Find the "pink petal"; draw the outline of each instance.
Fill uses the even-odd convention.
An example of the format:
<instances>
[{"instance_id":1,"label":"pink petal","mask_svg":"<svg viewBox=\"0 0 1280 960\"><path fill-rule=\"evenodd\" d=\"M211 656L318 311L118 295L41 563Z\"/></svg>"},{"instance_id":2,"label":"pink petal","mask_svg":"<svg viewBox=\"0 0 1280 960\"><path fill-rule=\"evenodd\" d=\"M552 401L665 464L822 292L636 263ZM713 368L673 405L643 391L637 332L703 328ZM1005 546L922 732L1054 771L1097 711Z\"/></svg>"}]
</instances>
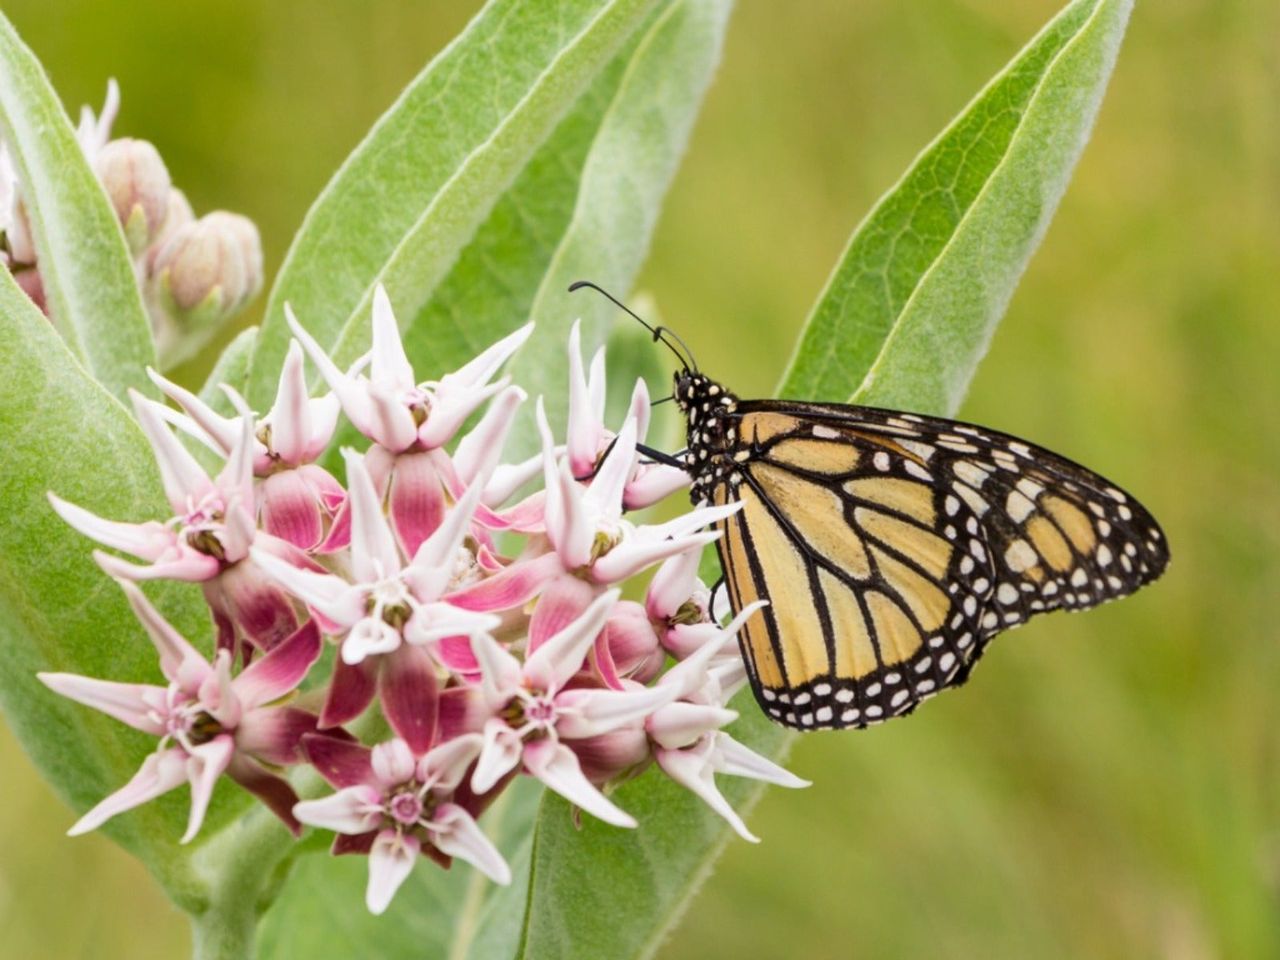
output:
<instances>
[{"instance_id":1,"label":"pink petal","mask_svg":"<svg viewBox=\"0 0 1280 960\"><path fill-rule=\"evenodd\" d=\"M190 751L187 760L187 777L191 784L191 807L187 829L179 843L187 843L198 833L217 781L228 768L235 750L235 741L230 735L222 734Z\"/></svg>"},{"instance_id":2,"label":"pink petal","mask_svg":"<svg viewBox=\"0 0 1280 960\"><path fill-rule=\"evenodd\" d=\"M698 572L702 556L702 549L698 548L677 554L667 559L654 574L647 591L645 604L648 615L657 622L671 619L691 597L698 586Z\"/></svg>"},{"instance_id":3,"label":"pink petal","mask_svg":"<svg viewBox=\"0 0 1280 960\"><path fill-rule=\"evenodd\" d=\"M417 780L438 794L450 793L461 783L468 768L477 758L483 748L483 737L474 732L455 737L436 746L418 761L416 775Z\"/></svg>"},{"instance_id":4,"label":"pink petal","mask_svg":"<svg viewBox=\"0 0 1280 960\"><path fill-rule=\"evenodd\" d=\"M352 531L351 556L354 578L360 583L373 583L393 575L401 569L401 562L397 547L382 510L382 502L365 467L363 456L347 448L343 453L347 468L348 492L352 513Z\"/></svg>"},{"instance_id":5,"label":"pink petal","mask_svg":"<svg viewBox=\"0 0 1280 960\"><path fill-rule=\"evenodd\" d=\"M638 473L628 482L623 495L623 505L626 510L642 510L657 503L674 493L688 487L690 483L690 475L683 469L663 464L641 465Z\"/></svg>"},{"instance_id":6,"label":"pink petal","mask_svg":"<svg viewBox=\"0 0 1280 960\"><path fill-rule=\"evenodd\" d=\"M599 583L616 583L630 578L646 568L685 550L698 549L717 540L721 534L717 532L707 532L678 538L655 540L638 537L626 538L592 565L591 570L592 579Z\"/></svg>"},{"instance_id":7,"label":"pink petal","mask_svg":"<svg viewBox=\"0 0 1280 960\"><path fill-rule=\"evenodd\" d=\"M157 560L176 543L176 534L164 524L153 521L137 524L106 520L49 492L48 498L52 506L62 519L79 532L106 546L127 552L148 561Z\"/></svg>"},{"instance_id":8,"label":"pink petal","mask_svg":"<svg viewBox=\"0 0 1280 960\"><path fill-rule=\"evenodd\" d=\"M553 740L547 739L526 744L523 758L526 769L550 789L599 819L616 826L634 828L637 824L635 820L611 802L587 780L575 755L569 748Z\"/></svg>"},{"instance_id":9,"label":"pink petal","mask_svg":"<svg viewBox=\"0 0 1280 960\"><path fill-rule=\"evenodd\" d=\"M220 607L254 645L263 650L269 650L289 637L297 630L298 624L293 605L285 592L262 575L262 570L253 560L246 560L225 569L218 577L205 583L205 596L211 606Z\"/></svg>"},{"instance_id":10,"label":"pink petal","mask_svg":"<svg viewBox=\"0 0 1280 960\"><path fill-rule=\"evenodd\" d=\"M485 793L519 765L524 747L518 734L500 719L492 718L486 722L483 732L484 742L471 779L471 788L478 794Z\"/></svg>"},{"instance_id":11,"label":"pink petal","mask_svg":"<svg viewBox=\"0 0 1280 960\"><path fill-rule=\"evenodd\" d=\"M383 798L381 792L376 788L367 784L347 786L324 798L302 801L295 804L291 812L301 823L347 835L359 835L376 829L383 820L382 806Z\"/></svg>"},{"instance_id":12,"label":"pink petal","mask_svg":"<svg viewBox=\"0 0 1280 960\"><path fill-rule=\"evenodd\" d=\"M597 597L576 620L541 644L537 650L526 659L523 670L524 677L532 688L550 691L557 690L582 668L588 651L602 629L621 591L611 589Z\"/></svg>"},{"instance_id":13,"label":"pink petal","mask_svg":"<svg viewBox=\"0 0 1280 960\"><path fill-rule=\"evenodd\" d=\"M321 638L319 628L314 620L309 620L287 638L238 675L233 682L234 689L245 709L250 710L281 697L292 691L302 682L310 668L319 657L321 650Z\"/></svg>"},{"instance_id":14,"label":"pink petal","mask_svg":"<svg viewBox=\"0 0 1280 960\"><path fill-rule=\"evenodd\" d=\"M479 664L475 657L471 647L471 635L455 635L441 638L431 645L432 652L439 663L452 673L469 676L478 675L480 671Z\"/></svg>"},{"instance_id":15,"label":"pink petal","mask_svg":"<svg viewBox=\"0 0 1280 960\"><path fill-rule=\"evenodd\" d=\"M352 378L340 371L317 342L298 322L290 306L286 304L284 310L287 322L293 333L301 343L322 377L337 397L348 417L356 428L367 435L372 423L372 413L371 404L365 390L354 382Z\"/></svg>"},{"instance_id":16,"label":"pink petal","mask_svg":"<svg viewBox=\"0 0 1280 960\"><path fill-rule=\"evenodd\" d=\"M800 778L766 758L756 753L723 732L716 736L716 748L715 755L717 770L732 775L746 777L789 788L802 788L811 785L809 781Z\"/></svg>"},{"instance_id":17,"label":"pink petal","mask_svg":"<svg viewBox=\"0 0 1280 960\"><path fill-rule=\"evenodd\" d=\"M646 728L652 738L663 748L678 749L691 746L705 735L733 721L738 715L735 711L708 704L698 704L681 701L668 704L655 712L646 723Z\"/></svg>"},{"instance_id":18,"label":"pink petal","mask_svg":"<svg viewBox=\"0 0 1280 960\"><path fill-rule=\"evenodd\" d=\"M261 522L266 531L304 550L314 549L324 537L323 506L317 499L315 489L298 470L285 470L272 474L261 481L258 492L261 506Z\"/></svg>"},{"instance_id":19,"label":"pink petal","mask_svg":"<svg viewBox=\"0 0 1280 960\"><path fill-rule=\"evenodd\" d=\"M558 577L544 590L533 612L530 622L527 654L531 655L553 636L559 633L581 616L599 594L599 590L577 577L567 574Z\"/></svg>"},{"instance_id":20,"label":"pink petal","mask_svg":"<svg viewBox=\"0 0 1280 960\"><path fill-rule=\"evenodd\" d=\"M164 723L154 718L158 708L165 703L166 688L150 685L114 682L64 673L41 672L36 676L54 692L113 717L139 730L157 736L162 736L167 732Z\"/></svg>"},{"instance_id":21,"label":"pink petal","mask_svg":"<svg viewBox=\"0 0 1280 960\"><path fill-rule=\"evenodd\" d=\"M169 579L191 582L205 582L215 577L221 569L220 561L184 545L179 547L177 553L150 565L140 565L131 563L98 551L93 551L93 558L107 574L118 579L138 581Z\"/></svg>"},{"instance_id":22,"label":"pink petal","mask_svg":"<svg viewBox=\"0 0 1280 960\"><path fill-rule=\"evenodd\" d=\"M138 422L152 446L166 495L175 514L184 515L192 502L198 502L215 491L214 483L186 448L173 434L156 408L162 406L130 389L130 396Z\"/></svg>"},{"instance_id":23,"label":"pink petal","mask_svg":"<svg viewBox=\"0 0 1280 960\"><path fill-rule=\"evenodd\" d=\"M413 446L418 437L413 415L395 391L375 380L364 384L369 406L370 416L369 429L363 432L378 444L393 453L401 453Z\"/></svg>"},{"instance_id":24,"label":"pink petal","mask_svg":"<svg viewBox=\"0 0 1280 960\"><path fill-rule=\"evenodd\" d=\"M626 484L631 474L636 452L637 426L634 418L628 417L608 454L600 465L583 498L589 509L604 515L616 517L621 515L622 495Z\"/></svg>"},{"instance_id":25,"label":"pink petal","mask_svg":"<svg viewBox=\"0 0 1280 960\"><path fill-rule=\"evenodd\" d=\"M446 803L436 808L428 825L432 843L443 853L470 863L496 883L507 886L511 881L511 871L496 847L485 836L469 813L456 804Z\"/></svg>"},{"instance_id":26,"label":"pink petal","mask_svg":"<svg viewBox=\"0 0 1280 960\"><path fill-rule=\"evenodd\" d=\"M180 406L185 413L215 442L224 457L230 451L239 435L239 424L235 419L221 416L194 394L167 379L148 366L146 373L149 377L164 394Z\"/></svg>"},{"instance_id":27,"label":"pink petal","mask_svg":"<svg viewBox=\"0 0 1280 960\"><path fill-rule=\"evenodd\" d=\"M232 653L226 650L219 650L215 657L212 670L202 683L197 691L197 698L202 706L214 717L224 729L235 729L244 713L232 685L231 671Z\"/></svg>"},{"instance_id":28,"label":"pink petal","mask_svg":"<svg viewBox=\"0 0 1280 960\"><path fill-rule=\"evenodd\" d=\"M423 543L440 526L445 514L444 491L430 454L426 452L402 454L397 458L389 493L389 510L391 523L406 556L413 557Z\"/></svg>"},{"instance_id":29,"label":"pink petal","mask_svg":"<svg viewBox=\"0 0 1280 960\"><path fill-rule=\"evenodd\" d=\"M521 668L519 660L488 634L481 633L471 637L472 650L482 674L482 688L492 708L497 710L513 697L521 682Z\"/></svg>"},{"instance_id":30,"label":"pink petal","mask_svg":"<svg viewBox=\"0 0 1280 960\"><path fill-rule=\"evenodd\" d=\"M408 579L417 599L424 602L437 599L441 596L452 572L457 553L469 531L472 518L479 501L482 482L472 484L428 537L422 541L414 552ZM439 506L443 514L443 495Z\"/></svg>"},{"instance_id":31,"label":"pink petal","mask_svg":"<svg viewBox=\"0 0 1280 960\"><path fill-rule=\"evenodd\" d=\"M255 417L241 396L232 388L224 384L222 389L240 415L237 424L239 435L228 455L228 459L214 483L228 501L238 497L252 513L253 497L253 462L257 442L255 438Z\"/></svg>"},{"instance_id":32,"label":"pink petal","mask_svg":"<svg viewBox=\"0 0 1280 960\"><path fill-rule=\"evenodd\" d=\"M659 708L671 703L675 692L672 688L661 686L650 688L636 686L625 691L590 689L575 689L563 691L556 696L555 702L559 718L556 725L557 733L562 737L571 739L598 736L629 723L641 721Z\"/></svg>"},{"instance_id":33,"label":"pink petal","mask_svg":"<svg viewBox=\"0 0 1280 960\"><path fill-rule=\"evenodd\" d=\"M619 777L629 776L649 760L650 754L650 743L643 727L638 725L628 725L598 736L565 742L578 758L584 775L593 784L602 784Z\"/></svg>"},{"instance_id":34,"label":"pink petal","mask_svg":"<svg viewBox=\"0 0 1280 960\"><path fill-rule=\"evenodd\" d=\"M314 552L323 555L337 552L349 548L351 537L351 507L350 500L344 493L344 499L336 510L330 530L323 543Z\"/></svg>"},{"instance_id":35,"label":"pink petal","mask_svg":"<svg viewBox=\"0 0 1280 960\"><path fill-rule=\"evenodd\" d=\"M272 449L286 464L297 466L306 460L311 433L309 393L303 368L303 351L297 339L291 341L281 372L275 402L267 418L270 424Z\"/></svg>"},{"instance_id":36,"label":"pink petal","mask_svg":"<svg viewBox=\"0 0 1280 960\"><path fill-rule=\"evenodd\" d=\"M321 717L320 728L326 728L339 726L357 718L371 703L376 692L379 660L375 658L358 664L348 664L340 657L335 660L333 677Z\"/></svg>"},{"instance_id":37,"label":"pink petal","mask_svg":"<svg viewBox=\"0 0 1280 960\"><path fill-rule=\"evenodd\" d=\"M716 787L709 759L709 747L704 747L682 750L670 750L660 749L655 752L655 758L663 771L673 780L699 797L718 814L744 839L757 844L759 839L750 833L743 821Z\"/></svg>"},{"instance_id":38,"label":"pink petal","mask_svg":"<svg viewBox=\"0 0 1280 960\"><path fill-rule=\"evenodd\" d=\"M377 831L370 831L363 834L353 835L336 834L330 848L331 855L335 856L352 855L368 856L377 835Z\"/></svg>"},{"instance_id":39,"label":"pink petal","mask_svg":"<svg viewBox=\"0 0 1280 960\"><path fill-rule=\"evenodd\" d=\"M402 739L396 738L379 744L372 749L371 764L374 777L373 783L385 791L394 789L412 780L416 769L416 759L408 744Z\"/></svg>"},{"instance_id":40,"label":"pink petal","mask_svg":"<svg viewBox=\"0 0 1280 960\"><path fill-rule=\"evenodd\" d=\"M370 748L350 739L322 734L310 734L303 737L302 748L307 758L325 780L335 787L344 788L373 782Z\"/></svg>"},{"instance_id":41,"label":"pink petal","mask_svg":"<svg viewBox=\"0 0 1280 960\"><path fill-rule=\"evenodd\" d=\"M369 854L369 879L366 894L366 904L371 914L379 915L386 910L399 887L408 877L416 861L421 845L416 837L409 835L402 836L393 830L384 830L377 835Z\"/></svg>"},{"instance_id":42,"label":"pink petal","mask_svg":"<svg viewBox=\"0 0 1280 960\"><path fill-rule=\"evenodd\" d=\"M318 717L310 712L292 707L279 706L247 711L236 731L236 741L239 752L278 766L292 765L302 762L301 743L303 736L316 733Z\"/></svg>"},{"instance_id":43,"label":"pink petal","mask_svg":"<svg viewBox=\"0 0 1280 960\"><path fill-rule=\"evenodd\" d=\"M168 623L134 584L124 580L117 580L133 610L147 632L160 657L160 666L165 678L187 692L195 690L210 671L210 663Z\"/></svg>"},{"instance_id":44,"label":"pink petal","mask_svg":"<svg viewBox=\"0 0 1280 960\"><path fill-rule=\"evenodd\" d=\"M596 530L582 488L571 476L567 462L561 462L552 479L553 486L547 488L547 504L546 533L561 557L566 569L575 570L590 563ZM552 503L557 503L559 512L553 522Z\"/></svg>"},{"instance_id":45,"label":"pink petal","mask_svg":"<svg viewBox=\"0 0 1280 960\"><path fill-rule=\"evenodd\" d=\"M358 664L368 659L391 653L401 647L403 638L399 630L387 623L382 618L366 617L356 622L340 645L340 659L346 664Z\"/></svg>"},{"instance_id":46,"label":"pink petal","mask_svg":"<svg viewBox=\"0 0 1280 960\"><path fill-rule=\"evenodd\" d=\"M438 737L442 742L447 743L463 735L483 731L485 722L492 716L485 698L478 688L466 686L448 688L441 693L439 705L439 726Z\"/></svg>"},{"instance_id":47,"label":"pink petal","mask_svg":"<svg viewBox=\"0 0 1280 960\"><path fill-rule=\"evenodd\" d=\"M246 790L254 795L273 813L279 818L295 837L300 836L303 827L293 814L293 808L298 801L297 794L289 783L281 777L268 771L256 762L241 756L235 756L227 771L228 776Z\"/></svg>"},{"instance_id":48,"label":"pink petal","mask_svg":"<svg viewBox=\"0 0 1280 960\"><path fill-rule=\"evenodd\" d=\"M404 645L389 655L381 670L379 693L383 713L393 731L406 742L415 755L426 754L435 735L438 709L438 684L435 665L427 651L419 647Z\"/></svg>"},{"instance_id":49,"label":"pink petal","mask_svg":"<svg viewBox=\"0 0 1280 960\"><path fill-rule=\"evenodd\" d=\"M620 601L611 615L602 634L596 641L597 664L606 660L623 675L645 684L661 673L666 657L644 607L633 601ZM616 689L616 684L608 684Z\"/></svg>"},{"instance_id":50,"label":"pink petal","mask_svg":"<svg viewBox=\"0 0 1280 960\"><path fill-rule=\"evenodd\" d=\"M450 604L465 609L477 611L500 611L520 607L541 591L549 581L564 571L561 562L556 553L548 553L532 559L516 561L501 572L479 583L462 589L445 597Z\"/></svg>"},{"instance_id":51,"label":"pink petal","mask_svg":"<svg viewBox=\"0 0 1280 960\"><path fill-rule=\"evenodd\" d=\"M89 832L116 815L145 803L175 788L187 780L186 753L177 747L149 755L136 775L124 787L105 798L80 818L68 831L68 836L77 836Z\"/></svg>"},{"instance_id":52,"label":"pink petal","mask_svg":"<svg viewBox=\"0 0 1280 960\"><path fill-rule=\"evenodd\" d=\"M372 335L371 363L370 377L374 380L396 390L412 389L416 384L414 372L403 348L400 331L389 298L383 285L379 282L374 289L371 315Z\"/></svg>"},{"instance_id":53,"label":"pink petal","mask_svg":"<svg viewBox=\"0 0 1280 960\"><path fill-rule=\"evenodd\" d=\"M365 614L365 592L334 575L317 573L299 568L256 546L251 552L252 562L265 574L303 602L343 629L348 629Z\"/></svg>"},{"instance_id":54,"label":"pink petal","mask_svg":"<svg viewBox=\"0 0 1280 960\"><path fill-rule=\"evenodd\" d=\"M483 502L487 507L493 508L505 502L542 470L542 457L541 453L517 464L498 464L484 489Z\"/></svg>"},{"instance_id":55,"label":"pink petal","mask_svg":"<svg viewBox=\"0 0 1280 960\"><path fill-rule=\"evenodd\" d=\"M459 443L453 458L459 479L469 485L477 482L478 478L488 478L496 466L519 407L527 398L527 394L518 387L507 387L494 399L479 422Z\"/></svg>"},{"instance_id":56,"label":"pink petal","mask_svg":"<svg viewBox=\"0 0 1280 960\"><path fill-rule=\"evenodd\" d=\"M566 443L566 453L573 477L584 477L589 475L596 465L596 459L604 435L601 420L602 411L596 411L582 360L580 321L575 321L571 328L568 347L569 369L569 410Z\"/></svg>"},{"instance_id":57,"label":"pink petal","mask_svg":"<svg viewBox=\"0 0 1280 960\"><path fill-rule=\"evenodd\" d=\"M460 369L442 378L441 386L459 384L474 387L487 383L508 358L520 348L533 332L534 324L530 322L494 343Z\"/></svg>"}]
</instances>

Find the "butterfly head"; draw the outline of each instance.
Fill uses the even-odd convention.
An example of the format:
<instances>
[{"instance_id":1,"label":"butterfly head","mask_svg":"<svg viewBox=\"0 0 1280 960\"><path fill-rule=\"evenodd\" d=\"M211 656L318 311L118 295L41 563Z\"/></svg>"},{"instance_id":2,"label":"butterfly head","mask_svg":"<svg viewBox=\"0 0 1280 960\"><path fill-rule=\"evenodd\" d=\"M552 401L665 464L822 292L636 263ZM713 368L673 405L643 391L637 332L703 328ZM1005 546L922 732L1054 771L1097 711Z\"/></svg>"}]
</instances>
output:
<instances>
[{"instance_id":1,"label":"butterfly head","mask_svg":"<svg viewBox=\"0 0 1280 960\"><path fill-rule=\"evenodd\" d=\"M701 373L684 369L674 374L673 395L687 422L688 461L691 471L697 474L712 468L722 456L729 452L737 440L735 411L738 403L737 397L722 386Z\"/></svg>"}]
</instances>

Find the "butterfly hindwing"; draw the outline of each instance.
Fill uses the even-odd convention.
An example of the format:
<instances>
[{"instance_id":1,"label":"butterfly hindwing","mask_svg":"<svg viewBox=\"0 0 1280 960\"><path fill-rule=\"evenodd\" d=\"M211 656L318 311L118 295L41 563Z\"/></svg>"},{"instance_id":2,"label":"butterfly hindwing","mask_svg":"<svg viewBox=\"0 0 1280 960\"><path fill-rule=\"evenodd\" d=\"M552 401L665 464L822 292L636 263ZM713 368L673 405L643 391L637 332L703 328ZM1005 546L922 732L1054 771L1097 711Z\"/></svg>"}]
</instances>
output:
<instances>
[{"instance_id":1,"label":"butterfly hindwing","mask_svg":"<svg viewBox=\"0 0 1280 960\"><path fill-rule=\"evenodd\" d=\"M771 718L803 729L865 725L910 712L922 700L965 679L991 637L1041 612L1059 608L1082 609L1131 592L1161 572L1168 556L1160 528L1141 506L1109 482L1072 462L1014 438L961 423L860 407L762 401L739 403L729 418L736 446L712 485L716 501L740 499L744 509L721 525L720 556L735 611L758 598L770 601L743 629L742 642L756 696Z\"/></svg>"}]
</instances>

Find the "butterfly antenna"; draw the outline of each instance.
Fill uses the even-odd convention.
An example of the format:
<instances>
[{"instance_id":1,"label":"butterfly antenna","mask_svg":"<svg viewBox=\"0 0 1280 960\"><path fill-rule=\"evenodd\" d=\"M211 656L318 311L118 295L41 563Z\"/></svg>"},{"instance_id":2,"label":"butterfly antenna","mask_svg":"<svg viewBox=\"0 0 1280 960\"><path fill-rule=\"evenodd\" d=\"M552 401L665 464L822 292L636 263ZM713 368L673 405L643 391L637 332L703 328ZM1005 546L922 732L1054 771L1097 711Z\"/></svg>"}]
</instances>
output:
<instances>
[{"instance_id":1,"label":"butterfly antenna","mask_svg":"<svg viewBox=\"0 0 1280 960\"><path fill-rule=\"evenodd\" d=\"M666 327L654 327L637 314L625 304L594 282L583 280L572 283L568 288L569 293L584 288L589 288L602 295L637 321L653 335L654 341L663 343L676 357L684 369L697 371L697 367L687 347L679 337ZM684 351L683 355L671 340L667 339L668 336L672 337Z\"/></svg>"}]
</instances>

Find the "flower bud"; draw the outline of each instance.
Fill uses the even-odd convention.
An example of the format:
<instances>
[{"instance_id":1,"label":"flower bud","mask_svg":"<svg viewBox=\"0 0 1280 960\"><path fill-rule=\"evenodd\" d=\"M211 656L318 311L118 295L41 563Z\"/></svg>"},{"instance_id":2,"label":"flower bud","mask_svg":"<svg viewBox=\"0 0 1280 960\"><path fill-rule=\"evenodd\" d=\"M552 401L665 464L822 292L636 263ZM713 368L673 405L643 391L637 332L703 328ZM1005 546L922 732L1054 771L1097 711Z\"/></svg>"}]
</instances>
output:
<instances>
[{"instance_id":1,"label":"flower bud","mask_svg":"<svg viewBox=\"0 0 1280 960\"><path fill-rule=\"evenodd\" d=\"M646 684L662 671L666 656L643 607L633 601L622 601L617 604L595 646L596 665L608 686L618 688L618 680L624 677Z\"/></svg>"},{"instance_id":2,"label":"flower bud","mask_svg":"<svg viewBox=\"0 0 1280 960\"><path fill-rule=\"evenodd\" d=\"M147 141L125 138L108 142L97 155L94 166L123 228L130 250L137 256L152 244L166 221L171 190L170 176L156 148Z\"/></svg>"},{"instance_id":3,"label":"flower bud","mask_svg":"<svg viewBox=\"0 0 1280 960\"><path fill-rule=\"evenodd\" d=\"M162 366L170 366L194 354L222 322L239 312L260 289L263 279L262 249L256 225L243 216L220 210L174 228L151 260L149 286Z\"/></svg>"}]
</instances>

